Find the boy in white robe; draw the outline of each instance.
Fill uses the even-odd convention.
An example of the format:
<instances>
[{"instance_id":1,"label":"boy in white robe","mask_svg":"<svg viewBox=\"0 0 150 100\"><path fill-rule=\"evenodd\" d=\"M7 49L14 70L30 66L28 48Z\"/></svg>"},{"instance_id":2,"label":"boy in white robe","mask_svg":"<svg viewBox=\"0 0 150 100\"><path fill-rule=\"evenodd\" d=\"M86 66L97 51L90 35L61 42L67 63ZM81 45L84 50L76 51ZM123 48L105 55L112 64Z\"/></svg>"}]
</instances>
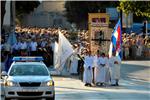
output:
<instances>
[{"instance_id":1,"label":"boy in white robe","mask_svg":"<svg viewBox=\"0 0 150 100\"><path fill-rule=\"evenodd\" d=\"M100 57L100 52L101 51L97 50L97 54L93 57L93 61L94 73L94 83L97 84L98 83L98 79L97 81L100 71L100 67L98 65L98 60Z\"/></svg>"},{"instance_id":2,"label":"boy in white robe","mask_svg":"<svg viewBox=\"0 0 150 100\"><path fill-rule=\"evenodd\" d=\"M120 76L120 70L121 60L119 56L116 56L116 54L114 51L113 54L111 58L109 59L110 67L111 72L110 70L111 80L111 85L113 86L117 86L120 84L118 84Z\"/></svg>"},{"instance_id":3,"label":"boy in white robe","mask_svg":"<svg viewBox=\"0 0 150 100\"><path fill-rule=\"evenodd\" d=\"M93 63L93 56L91 55L91 51L87 52L87 55L85 56L84 63L84 68L83 81L85 84L85 86L92 86L91 83L92 85L93 73L92 69Z\"/></svg>"},{"instance_id":4,"label":"boy in white robe","mask_svg":"<svg viewBox=\"0 0 150 100\"><path fill-rule=\"evenodd\" d=\"M108 68L108 60L106 56L105 58L105 53L102 53L101 57L98 59L98 65L100 68L99 76L97 78L97 83L99 84L96 84L102 86L106 84L106 75Z\"/></svg>"}]
</instances>

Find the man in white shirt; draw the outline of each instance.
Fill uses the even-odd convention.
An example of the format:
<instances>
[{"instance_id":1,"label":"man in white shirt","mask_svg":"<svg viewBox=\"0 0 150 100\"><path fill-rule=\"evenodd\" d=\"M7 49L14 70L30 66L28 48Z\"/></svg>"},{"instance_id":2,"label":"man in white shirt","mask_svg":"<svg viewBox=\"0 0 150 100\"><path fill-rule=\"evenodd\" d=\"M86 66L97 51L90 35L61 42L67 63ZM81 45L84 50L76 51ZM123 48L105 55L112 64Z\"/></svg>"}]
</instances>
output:
<instances>
[{"instance_id":1,"label":"man in white shirt","mask_svg":"<svg viewBox=\"0 0 150 100\"><path fill-rule=\"evenodd\" d=\"M118 84L120 76L120 70L121 60L119 56L116 56L116 54L114 51L113 54L111 58L109 59L109 63L111 71L110 70L111 80L111 85L113 86L117 86L120 84Z\"/></svg>"},{"instance_id":2,"label":"man in white shirt","mask_svg":"<svg viewBox=\"0 0 150 100\"><path fill-rule=\"evenodd\" d=\"M19 56L20 54L20 52L21 42L19 41L15 43L12 47L14 56Z\"/></svg>"},{"instance_id":3,"label":"man in white shirt","mask_svg":"<svg viewBox=\"0 0 150 100\"><path fill-rule=\"evenodd\" d=\"M23 56L27 55L27 44L25 40L23 40L20 45L21 55Z\"/></svg>"},{"instance_id":4,"label":"man in white shirt","mask_svg":"<svg viewBox=\"0 0 150 100\"><path fill-rule=\"evenodd\" d=\"M31 49L30 47L31 41L28 37L26 44L27 42L27 55L30 55Z\"/></svg>"},{"instance_id":5,"label":"man in white shirt","mask_svg":"<svg viewBox=\"0 0 150 100\"><path fill-rule=\"evenodd\" d=\"M36 56L37 48L37 41L36 43L35 39L33 39L30 44L31 54L31 56Z\"/></svg>"},{"instance_id":6,"label":"man in white shirt","mask_svg":"<svg viewBox=\"0 0 150 100\"><path fill-rule=\"evenodd\" d=\"M91 83L92 85L93 73L92 69L93 65L93 56L91 55L91 51L88 51L85 57L84 62L84 68L83 81L85 84L85 86L92 86Z\"/></svg>"},{"instance_id":7,"label":"man in white shirt","mask_svg":"<svg viewBox=\"0 0 150 100\"><path fill-rule=\"evenodd\" d=\"M42 43L41 41L41 47L45 48L43 47L45 47L47 43L46 39L43 39Z\"/></svg>"}]
</instances>

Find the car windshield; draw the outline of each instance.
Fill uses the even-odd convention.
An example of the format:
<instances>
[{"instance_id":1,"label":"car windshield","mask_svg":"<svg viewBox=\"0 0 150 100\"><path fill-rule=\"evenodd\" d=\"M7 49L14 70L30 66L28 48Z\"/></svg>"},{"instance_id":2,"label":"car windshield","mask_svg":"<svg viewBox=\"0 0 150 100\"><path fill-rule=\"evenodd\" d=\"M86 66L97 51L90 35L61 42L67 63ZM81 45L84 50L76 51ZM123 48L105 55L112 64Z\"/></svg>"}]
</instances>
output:
<instances>
[{"instance_id":1,"label":"car windshield","mask_svg":"<svg viewBox=\"0 0 150 100\"><path fill-rule=\"evenodd\" d=\"M42 65L16 65L12 66L12 67L9 74L11 76L21 76L34 75L37 76L35 75L43 76L47 76L48 74L48 72L46 68Z\"/></svg>"}]
</instances>

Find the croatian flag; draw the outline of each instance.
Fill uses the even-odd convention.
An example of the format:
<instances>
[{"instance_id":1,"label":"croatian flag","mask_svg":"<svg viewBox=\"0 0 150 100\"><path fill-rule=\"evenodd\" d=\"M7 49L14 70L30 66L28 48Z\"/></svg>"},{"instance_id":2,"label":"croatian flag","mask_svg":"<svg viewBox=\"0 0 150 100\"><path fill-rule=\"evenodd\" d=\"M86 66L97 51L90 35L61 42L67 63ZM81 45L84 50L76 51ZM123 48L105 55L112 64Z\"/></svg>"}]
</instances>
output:
<instances>
[{"instance_id":1,"label":"croatian flag","mask_svg":"<svg viewBox=\"0 0 150 100\"><path fill-rule=\"evenodd\" d=\"M122 48L121 43L122 45L122 38L121 29L121 25L120 18L118 22L116 25L114 30L112 34L110 46L109 51L109 59L112 55L112 52L116 52L116 56L118 56L119 54L120 58L122 58L122 54L121 50Z\"/></svg>"}]
</instances>

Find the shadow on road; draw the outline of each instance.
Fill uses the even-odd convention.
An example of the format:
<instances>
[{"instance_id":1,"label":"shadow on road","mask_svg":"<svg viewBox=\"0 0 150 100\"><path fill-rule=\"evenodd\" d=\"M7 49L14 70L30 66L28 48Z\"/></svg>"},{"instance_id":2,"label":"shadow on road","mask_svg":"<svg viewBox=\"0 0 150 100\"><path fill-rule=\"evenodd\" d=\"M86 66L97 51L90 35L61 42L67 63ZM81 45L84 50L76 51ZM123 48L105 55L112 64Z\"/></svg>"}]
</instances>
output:
<instances>
[{"instance_id":1,"label":"shadow on road","mask_svg":"<svg viewBox=\"0 0 150 100\"><path fill-rule=\"evenodd\" d=\"M137 64L136 62L134 63L129 64L125 63L122 63L121 68L121 78L126 79L135 79L147 81L150 81L150 74L149 76L150 70L150 62L146 61L148 62L137 61Z\"/></svg>"},{"instance_id":2,"label":"shadow on road","mask_svg":"<svg viewBox=\"0 0 150 100\"><path fill-rule=\"evenodd\" d=\"M148 91L142 90L139 91L135 89L129 89L119 88L121 89L115 88L99 88L99 90L94 88L95 89L91 88L93 89L85 88L86 89L76 88L61 87L57 87L56 88L61 90L57 90L56 97L57 100L59 100L60 97L61 99L62 100L78 100L76 99L81 100L121 100L119 99L124 100L149 100L150 96L148 95Z\"/></svg>"}]
</instances>

